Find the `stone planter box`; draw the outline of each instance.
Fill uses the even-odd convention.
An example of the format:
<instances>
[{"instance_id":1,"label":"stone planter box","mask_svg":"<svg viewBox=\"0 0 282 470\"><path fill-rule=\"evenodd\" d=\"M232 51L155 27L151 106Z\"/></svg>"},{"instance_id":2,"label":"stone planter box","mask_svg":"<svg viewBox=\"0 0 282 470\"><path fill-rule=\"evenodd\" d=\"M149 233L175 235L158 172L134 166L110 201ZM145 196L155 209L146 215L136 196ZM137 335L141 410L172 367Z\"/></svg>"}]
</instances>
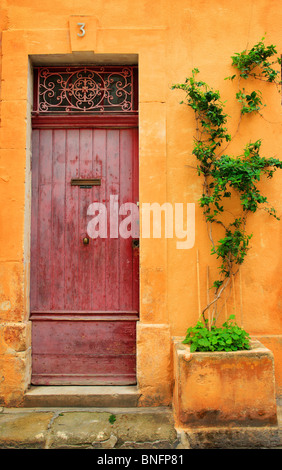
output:
<instances>
[{"instance_id":1,"label":"stone planter box","mask_svg":"<svg viewBox=\"0 0 282 470\"><path fill-rule=\"evenodd\" d=\"M252 348L247 351L225 352L197 352L191 353L188 345L181 344L184 338L173 339L174 345L174 376L175 380L173 402L176 425L180 427L201 426L256 426L275 425L277 421L275 390L274 361L272 352L257 341L252 341Z\"/></svg>"}]
</instances>

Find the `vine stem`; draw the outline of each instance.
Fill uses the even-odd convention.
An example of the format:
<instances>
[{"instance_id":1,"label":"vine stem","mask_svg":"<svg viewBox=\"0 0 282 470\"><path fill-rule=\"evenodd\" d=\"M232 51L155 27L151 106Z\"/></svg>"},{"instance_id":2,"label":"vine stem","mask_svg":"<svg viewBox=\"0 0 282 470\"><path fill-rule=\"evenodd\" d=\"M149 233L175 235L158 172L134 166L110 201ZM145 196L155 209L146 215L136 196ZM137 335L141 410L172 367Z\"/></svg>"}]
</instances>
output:
<instances>
[{"instance_id":1,"label":"vine stem","mask_svg":"<svg viewBox=\"0 0 282 470\"><path fill-rule=\"evenodd\" d=\"M198 294L198 302L199 316L199 320L201 316L202 315L201 310L201 303L200 286L200 280L199 257L199 252L197 249L197 276Z\"/></svg>"},{"instance_id":2,"label":"vine stem","mask_svg":"<svg viewBox=\"0 0 282 470\"><path fill-rule=\"evenodd\" d=\"M204 314L209 308L212 305L220 298L222 293L228 285L230 281L230 278L227 278L227 280L225 284L223 284L223 285L219 291L219 292L211 302L203 309L202 314L202 315L204 319ZM213 319L212 320L213 322Z\"/></svg>"},{"instance_id":3,"label":"vine stem","mask_svg":"<svg viewBox=\"0 0 282 470\"><path fill-rule=\"evenodd\" d=\"M209 296L209 266L207 266L207 303L211 302L210 301ZM211 320L210 311L208 308L208 328L210 332L211 330Z\"/></svg>"},{"instance_id":4,"label":"vine stem","mask_svg":"<svg viewBox=\"0 0 282 470\"><path fill-rule=\"evenodd\" d=\"M225 279L227 280L226 281L219 290L218 293L210 303L203 309L202 314L203 318L205 318L204 315L205 313L209 308L212 305L220 299L222 294L229 284L231 280L232 276L236 276L238 272L238 269L235 273L231 273L229 277ZM212 318L212 324L215 319L216 322L217 317L213 317L215 318Z\"/></svg>"},{"instance_id":5,"label":"vine stem","mask_svg":"<svg viewBox=\"0 0 282 470\"><path fill-rule=\"evenodd\" d=\"M241 328L243 328L243 303L242 286L242 280L241 269L239 269L239 273L240 289L240 306L241 322Z\"/></svg>"},{"instance_id":6,"label":"vine stem","mask_svg":"<svg viewBox=\"0 0 282 470\"><path fill-rule=\"evenodd\" d=\"M218 153L217 158L221 156L224 151L229 147L230 143L236 136L239 131L240 126L242 118L242 112L240 112L240 115L238 123L237 128L231 139L231 141L229 141L225 147L221 150L222 151Z\"/></svg>"}]
</instances>

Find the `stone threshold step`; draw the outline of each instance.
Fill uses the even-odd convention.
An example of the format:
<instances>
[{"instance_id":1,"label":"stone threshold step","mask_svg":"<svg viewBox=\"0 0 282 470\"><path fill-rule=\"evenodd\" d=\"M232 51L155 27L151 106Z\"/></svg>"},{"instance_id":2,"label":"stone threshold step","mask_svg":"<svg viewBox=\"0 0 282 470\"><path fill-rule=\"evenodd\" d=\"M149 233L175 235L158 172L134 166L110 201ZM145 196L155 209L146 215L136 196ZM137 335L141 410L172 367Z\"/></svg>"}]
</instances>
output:
<instances>
[{"instance_id":1,"label":"stone threshold step","mask_svg":"<svg viewBox=\"0 0 282 470\"><path fill-rule=\"evenodd\" d=\"M136 386L32 386L25 394L24 400L22 406L25 407L101 407L116 407L125 408L138 406L138 400L140 396Z\"/></svg>"}]
</instances>

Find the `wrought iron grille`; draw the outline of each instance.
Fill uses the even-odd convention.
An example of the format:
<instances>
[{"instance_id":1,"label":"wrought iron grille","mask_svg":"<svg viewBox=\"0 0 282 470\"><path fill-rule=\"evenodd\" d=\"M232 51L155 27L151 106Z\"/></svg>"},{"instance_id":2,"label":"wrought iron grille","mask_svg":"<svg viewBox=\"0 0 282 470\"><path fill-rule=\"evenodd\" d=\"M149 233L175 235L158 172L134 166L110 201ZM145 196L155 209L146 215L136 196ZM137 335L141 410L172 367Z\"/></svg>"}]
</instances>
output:
<instances>
[{"instance_id":1,"label":"wrought iron grille","mask_svg":"<svg viewBox=\"0 0 282 470\"><path fill-rule=\"evenodd\" d=\"M89 67L85 66L80 68L76 67L61 68L53 67L37 67L35 77L37 96L35 102L35 112L40 114L69 113L67 114L78 113L129 113L136 112L134 101L134 67L130 66L118 67Z\"/></svg>"}]
</instances>

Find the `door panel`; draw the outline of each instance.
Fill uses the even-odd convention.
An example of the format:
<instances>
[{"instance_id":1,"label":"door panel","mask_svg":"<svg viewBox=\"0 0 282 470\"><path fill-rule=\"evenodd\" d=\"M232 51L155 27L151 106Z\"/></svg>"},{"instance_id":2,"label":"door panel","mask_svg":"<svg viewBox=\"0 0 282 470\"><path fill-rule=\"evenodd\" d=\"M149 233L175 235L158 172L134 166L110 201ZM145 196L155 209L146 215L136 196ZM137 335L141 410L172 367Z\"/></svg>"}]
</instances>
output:
<instances>
[{"instance_id":1,"label":"door panel","mask_svg":"<svg viewBox=\"0 0 282 470\"><path fill-rule=\"evenodd\" d=\"M135 322L129 321L45 321L33 321L33 347L36 351L33 357L33 384L62 384L67 385L72 384L89 385L94 384L115 385L132 384L136 383L135 365L136 359L136 345Z\"/></svg>"},{"instance_id":2,"label":"door panel","mask_svg":"<svg viewBox=\"0 0 282 470\"><path fill-rule=\"evenodd\" d=\"M120 204L138 201L137 129L67 129L33 129L32 185L31 272L31 319L33 323L33 383L135 383L135 329L138 316L139 290L138 274L139 264L138 250L132 248L132 238L110 238L110 196L117 195ZM94 202L103 203L107 210L107 238L90 238L88 246L81 242L87 234L87 223L96 216L87 214L88 206ZM71 178L101 178L101 185L88 188L71 185ZM98 338L102 338L104 332L109 342L106 349ZM108 368L103 366L104 378L101 374L101 364L107 362L116 366ZM92 354L81 353L80 345L84 351L91 346ZM62 341L65 348L64 354L58 346ZM79 361L82 354L81 370L77 370Z\"/></svg>"}]
</instances>

